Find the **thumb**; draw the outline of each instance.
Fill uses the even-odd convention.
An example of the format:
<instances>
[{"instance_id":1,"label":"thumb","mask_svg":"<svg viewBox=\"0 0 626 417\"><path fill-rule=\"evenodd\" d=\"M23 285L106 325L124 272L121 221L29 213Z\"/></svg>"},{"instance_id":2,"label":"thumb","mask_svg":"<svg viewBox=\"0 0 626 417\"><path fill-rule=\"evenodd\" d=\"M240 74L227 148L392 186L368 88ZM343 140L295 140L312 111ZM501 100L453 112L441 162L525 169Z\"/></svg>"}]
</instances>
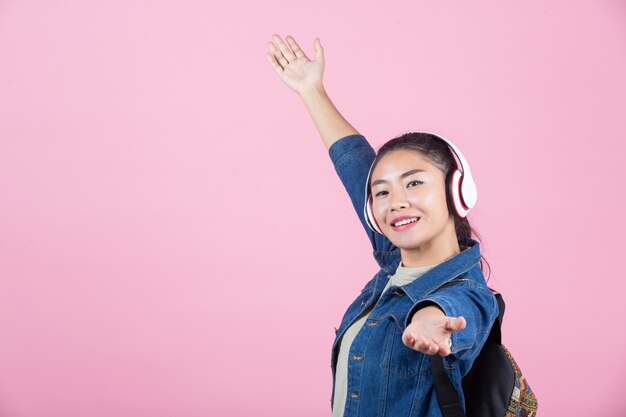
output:
<instances>
[{"instance_id":1,"label":"thumb","mask_svg":"<svg viewBox=\"0 0 626 417\"><path fill-rule=\"evenodd\" d=\"M324 55L322 46L319 38L316 38L314 42L315 55L316 61L320 61L323 65L324 61Z\"/></svg>"},{"instance_id":2,"label":"thumb","mask_svg":"<svg viewBox=\"0 0 626 417\"><path fill-rule=\"evenodd\" d=\"M464 329L466 326L466 320L461 316L457 317L450 317L446 324L446 330L452 332Z\"/></svg>"}]
</instances>

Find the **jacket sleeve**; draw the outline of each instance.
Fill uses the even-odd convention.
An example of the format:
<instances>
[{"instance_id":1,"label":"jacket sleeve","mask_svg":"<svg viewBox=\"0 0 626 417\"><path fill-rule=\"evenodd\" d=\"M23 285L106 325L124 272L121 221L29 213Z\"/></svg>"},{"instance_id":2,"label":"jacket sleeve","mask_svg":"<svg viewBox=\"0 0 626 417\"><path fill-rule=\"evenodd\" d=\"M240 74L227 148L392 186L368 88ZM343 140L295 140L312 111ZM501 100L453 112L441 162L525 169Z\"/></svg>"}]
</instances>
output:
<instances>
[{"instance_id":1,"label":"jacket sleeve","mask_svg":"<svg viewBox=\"0 0 626 417\"><path fill-rule=\"evenodd\" d=\"M464 278L460 278L440 288L422 299L413 306L407 316L406 323L407 327L414 313L424 306L435 304L443 310L446 316L453 317L463 316L466 321L466 328L452 333L451 357L447 358L450 363L456 360L463 361L462 376L468 371L489 335L492 326L498 314L498 307L496 298L485 284Z\"/></svg>"},{"instance_id":2,"label":"jacket sleeve","mask_svg":"<svg viewBox=\"0 0 626 417\"><path fill-rule=\"evenodd\" d=\"M376 155L374 150L364 137L359 134L355 134L344 137L333 143L329 149L329 155L337 173L345 188L350 198L359 220L367 235L371 243L375 255L395 251L397 248L384 236L371 230L365 220L364 210L365 198L365 189L368 173Z\"/></svg>"}]
</instances>

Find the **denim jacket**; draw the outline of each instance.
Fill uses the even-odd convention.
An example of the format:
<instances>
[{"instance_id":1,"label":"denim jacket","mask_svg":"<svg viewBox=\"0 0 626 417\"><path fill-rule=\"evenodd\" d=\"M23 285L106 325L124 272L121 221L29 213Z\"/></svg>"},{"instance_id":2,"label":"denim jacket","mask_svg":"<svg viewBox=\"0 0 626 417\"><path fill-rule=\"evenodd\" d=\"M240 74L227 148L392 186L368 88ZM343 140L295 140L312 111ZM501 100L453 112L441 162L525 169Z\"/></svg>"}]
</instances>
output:
<instances>
[{"instance_id":1,"label":"denim jacket","mask_svg":"<svg viewBox=\"0 0 626 417\"><path fill-rule=\"evenodd\" d=\"M433 387L429 356L404 346L401 337L413 314L425 303L435 303L449 316L463 316L467 323L466 328L452 334L451 355L444 358L444 364L464 404L461 379L468 371L488 336L491 326L497 315L497 301L487 286L480 267L480 245L472 239L460 239L459 244L468 248L435 267L416 280L406 285L390 287L380 299L382 291L401 260L400 251L385 236L375 233L367 226L363 214L365 182L376 153L363 136L358 134L344 137L334 143L328 151L338 175L347 191L361 223L372 245L374 257L381 268L366 285L345 312L332 347L331 364L334 388L339 341L345 331L364 310L374 305L370 315L351 345L349 353L347 394L344 417L387 416L442 416ZM331 408L335 398L331 393Z\"/></svg>"}]
</instances>

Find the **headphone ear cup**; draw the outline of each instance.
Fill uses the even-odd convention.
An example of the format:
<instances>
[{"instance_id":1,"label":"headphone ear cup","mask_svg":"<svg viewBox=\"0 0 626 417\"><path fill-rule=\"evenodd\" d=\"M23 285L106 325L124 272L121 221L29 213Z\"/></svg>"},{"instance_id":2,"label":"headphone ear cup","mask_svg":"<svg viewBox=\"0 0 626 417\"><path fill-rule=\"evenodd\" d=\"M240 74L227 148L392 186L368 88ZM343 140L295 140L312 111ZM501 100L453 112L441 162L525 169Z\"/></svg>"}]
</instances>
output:
<instances>
[{"instance_id":1,"label":"headphone ear cup","mask_svg":"<svg viewBox=\"0 0 626 417\"><path fill-rule=\"evenodd\" d=\"M365 213L366 221L368 224L374 231L384 235L384 234L380 228L373 214L372 202L373 200L371 195L370 194L366 203L366 209Z\"/></svg>"},{"instance_id":2,"label":"headphone ear cup","mask_svg":"<svg viewBox=\"0 0 626 417\"><path fill-rule=\"evenodd\" d=\"M463 179L463 175L460 170L456 169L452 174L450 181L450 191L452 203L456 212L460 218L464 218L469 214L469 210L464 204L462 199L461 190L461 183Z\"/></svg>"}]
</instances>

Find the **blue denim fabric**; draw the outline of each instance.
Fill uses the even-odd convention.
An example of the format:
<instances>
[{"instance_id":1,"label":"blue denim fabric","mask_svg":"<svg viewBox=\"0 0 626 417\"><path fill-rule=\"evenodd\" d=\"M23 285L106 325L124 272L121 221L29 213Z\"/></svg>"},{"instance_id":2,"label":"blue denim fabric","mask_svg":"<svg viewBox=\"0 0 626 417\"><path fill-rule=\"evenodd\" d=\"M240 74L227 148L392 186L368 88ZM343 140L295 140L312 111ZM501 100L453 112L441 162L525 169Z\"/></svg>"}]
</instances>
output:
<instances>
[{"instance_id":1,"label":"blue denim fabric","mask_svg":"<svg viewBox=\"0 0 626 417\"><path fill-rule=\"evenodd\" d=\"M372 245L374 257L380 268L348 308L337 331L331 354L331 365L334 391L338 343L345 331L363 311L374 305L369 317L350 348L348 367L348 393L343 417L388 416L441 416L433 386L429 357L405 346L400 339L413 314L423 303L434 302L449 316L464 316L467 322L466 328L452 334L452 354L444 359L444 364L462 400L461 378L466 374L487 338L498 311L496 299L488 288L480 268L480 246L475 240L461 239L460 244L468 247L459 254L435 267L408 285L391 287L381 298L382 290L400 262L400 251L384 236L372 231L365 222L363 211L365 182L376 153L362 135L350 135L335 142L329 150L330 157L340 178L346 189L361 223ZM331 408L335 398L331 394Z\"/></svg>"}]
</instances>

